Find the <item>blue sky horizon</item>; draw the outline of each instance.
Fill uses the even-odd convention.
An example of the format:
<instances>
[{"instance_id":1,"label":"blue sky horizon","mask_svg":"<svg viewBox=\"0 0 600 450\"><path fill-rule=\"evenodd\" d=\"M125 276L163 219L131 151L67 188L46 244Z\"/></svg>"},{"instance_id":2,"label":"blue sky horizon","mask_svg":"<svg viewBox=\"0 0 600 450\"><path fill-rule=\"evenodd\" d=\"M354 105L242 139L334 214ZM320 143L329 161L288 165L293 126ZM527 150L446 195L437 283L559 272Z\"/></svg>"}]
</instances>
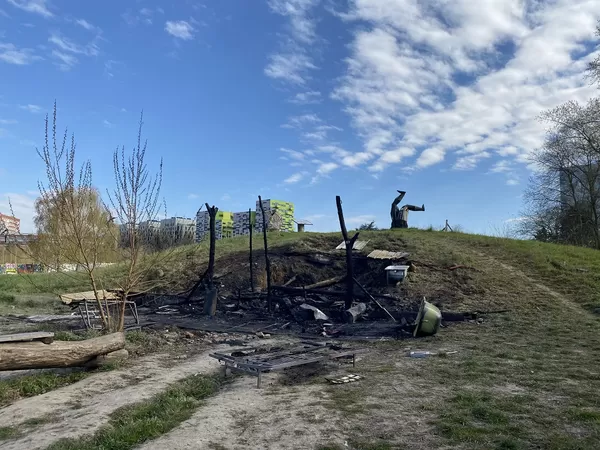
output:
<instances>
[{"instance_id":1,"label":"blue sky horizon","mask_svg":"<svg viewBox=\"0 0 600 450\"><path fill-rule=\"evenodd\" d=\"M585 102L598 93L585 77L586 65L600 53L595 29L600 18L600 2L589 0L480 0L476 9L469 0L446 2L427 0L218 0L69 2L65 0L0 0L0 212L7 214L9 196L25 233L33 231L33 204L45 170L34 149L43 145L45 116L57 101L59 129L75 133L79 161L92 160L95 186L103 193L113 185L112 152L118 147L133 148L140 114L144 110L144 136L148 141L147 163L153 171L164 158L163 189L168 215L192 217L205 201L229 212L253 209L258 196L290 201L296 205L296 217L313 221L313 231L337 231L335 196L341 194L349 228L374 220L379 228L390 226L389 209L397 190L406 190L405 203L426 206L426 211L410 213L409 225L443 227L445 220L470 232L494 234L517 221L523 208L522 195L531 171L527 155L543 143L545 125L536 119L541 112L570 100Z\"/></svg>"}]
</instances>

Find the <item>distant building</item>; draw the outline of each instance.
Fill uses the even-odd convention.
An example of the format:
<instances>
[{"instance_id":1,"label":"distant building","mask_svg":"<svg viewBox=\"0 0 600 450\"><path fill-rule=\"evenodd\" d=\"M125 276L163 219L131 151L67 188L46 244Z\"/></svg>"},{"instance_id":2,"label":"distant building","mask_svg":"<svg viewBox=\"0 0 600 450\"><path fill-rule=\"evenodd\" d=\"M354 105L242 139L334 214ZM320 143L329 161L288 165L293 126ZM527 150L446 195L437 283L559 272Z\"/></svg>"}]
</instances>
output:
<instances>
[{"instance_id":1,"label":"distant building","mask_svg":"<svg viewBox=\"0 0 600 450\"><path fill-rule=\"evenodd\" d=\"M256 211L249 211L245 212L239 212L233 213L233 237L238 236L249 235L250 228L255 226L256 215Z\"/></svg>"},{"instance_id":2,"label":"distant building","mask_svg":"<svg viewBox=\"0 0 600 450\"><path fill-rule=\"evenodd\" d=\"M160 220L160 232L162 237L166 238L168 242L175 244L188 243L194 242L196 231L196 223L193 219L180 217L173 217L171 218Z\"/></svg>"},{"instance_id":3,"label":"distant building","mask_svg":"<svg viewBox=\"0 0 600 450\"><path fill-rule=\"evenodd\" d=\"M9 235L16 235L20 234L20 219L0 213L0 235L4 236Z\"/></svg>"},{"instance_id":4,"label":"distant building","mask_svg":"<svg viewBox=\"0 0 600 450\"><path fill-rule=\"evenodd\" d=\"M229 237L248 235L250 230L250 221L253 225L253 229L257 232L262 232L262 215L259 203L257 200L255 211L248 211L231 213L226 211L218 211L216 219L216 239L231 238ZM272 230L290 232L294 231L294 203L269 199L263 201L264 212L268 230ZM208 211L203 211L199 210L196 219L196 241L198 242L208 237L210 230L210 219Z\"/></svg>"},{"instance_id":5,"label":"distant building","mask_svg":"<svg viewBox=\"0 0 600 450\"><path fill-rule=\"evenodd\" d=\"M286 232L294 232L294 203L277 200L268 199L262 201L265 214L265 221L267 225L267 229ZM263 232L263 220L259 202L257 200L256 205L256 227L257 232Z\"/></svg>"},{"instance_id":6,"label":"distant building","mask_svg":"<svg viewBox=\"0 0 600 450\"><path fill-rule=\"evenodd\" d=\"M138 237L142 243L147 244L154 244L158 242L160 238L160 234L161 222L158 220L149 220L138 223L137 232Z\"/></svg>"},{"instance_id":7,"label":"distant building","mask_svg":"<svg viewBox=\"0 0 600 450\"><path fill-rule=\"evenodd\" d=\"M216 239L219 240L225 238L229 238L233 237L233 215L231 212L223 211L218 211L215 220ZM208 211L203 211L199 210L196 217L196 241L199 242L208 237L210 232L210 219Z\"/></svg>"}]
</instances>

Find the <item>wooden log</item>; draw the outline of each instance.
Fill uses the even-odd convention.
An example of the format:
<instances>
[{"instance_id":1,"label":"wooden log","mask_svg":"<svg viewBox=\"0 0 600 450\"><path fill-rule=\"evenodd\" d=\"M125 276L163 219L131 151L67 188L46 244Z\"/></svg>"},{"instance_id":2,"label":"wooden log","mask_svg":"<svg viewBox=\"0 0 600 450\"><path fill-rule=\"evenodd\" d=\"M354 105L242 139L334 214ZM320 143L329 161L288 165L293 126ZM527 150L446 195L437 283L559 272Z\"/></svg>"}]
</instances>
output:
<instances>
[{"instance_id":1,"label":"wooden log","mask_svg":"<svg viewBox=\"0 0 600 450\"><path fill-rule=\"evenodd\" d=\"M358 318L363 315L367 308L366 304L364 303L358 303L353 306L345 311L346 322L349 323L355 323Z\"/></svg>"},{"instance_id":2,"label":"wooden log","mask_svg":"<svg viewBox=\"0 0 600 450\"><path fill-rule=\"evenodd\" d=\"M342 208L341 196L336 196L336 202L341 231L345 242L346 262L347 269L346 282L346 292L345 305L346 309L350 309L352 305L354 284L352 250L355 242L358 238L359 234L358 232L350 239L349 239Z\"/></svg>"},{"instance_id":3,"label":"wooden log","mask_svg":"<svg viewBox=\"0 0 600 450\"><path fill-rule=\"evenodd\" d=\"M105 366L112 363L119 362L126 360L129 356L129 352L125 349L121 349L104 355L99 355L89 361L85 365L86 368L97 368Z\"/></svg>"},{"instance_id":4,"label":"wooden log","mask_svg":"<svg viewBox=\"0 0 600 450\"><path fill-rule=\"evenodd\" d=\"M6 343L0 344L0 370L14 370L81 366L97 356L113 352L125 347L125 334L120 332L82 341L56 341L50 344L46 344L39 342L17 343Z\"/></svg>"},{"instance_id":5,"label":"wooden log","mask_svg":"<svg viewBox=\"0 0 600 450\"><path fill-rule=\"evenodd\" d=\"M310 285L304 286L304 289L312 289L326 287L334 285L339 283L345 280L346 276L344 275L345 276L340 276L321 281Z\"/></svg>"}]
</instances>

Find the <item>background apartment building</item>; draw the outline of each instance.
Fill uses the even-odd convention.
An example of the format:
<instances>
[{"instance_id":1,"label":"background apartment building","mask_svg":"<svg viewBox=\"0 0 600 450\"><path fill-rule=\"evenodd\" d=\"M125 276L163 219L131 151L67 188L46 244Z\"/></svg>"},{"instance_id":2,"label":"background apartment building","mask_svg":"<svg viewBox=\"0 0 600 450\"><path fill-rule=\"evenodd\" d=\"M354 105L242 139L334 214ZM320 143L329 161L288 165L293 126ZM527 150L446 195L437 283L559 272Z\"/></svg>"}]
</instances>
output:
<instances>
[{"instance_id":1,"label":"background apartment building","mask_svg":"<svg viewBox=\"0 0 600 450\"><path fill-rule=\"evenodd\" d=\"M231 212L223 211L218 211L215 220L216 239L230 238L233 237L234 224L233 221L233 215ZM196 217L196 241L199 242L209 237L210 227L210 219L208 211L203 211L199 210Z\"/></svg>"},{"instance_id":2,"label":"background apartment building","mask_svg":"<svg viewBox=\"0 0 600 450\"><path fill-rule=\"evenodd\" d=\"M226 211L218 211L216 218L216 239L231 238L229 237L248 235L250 230L250 222L256 232L262 232L262 214L258 200L255 211L248 211L231 213ZM268 230L290 232L294 231L294 203L268 199L263 201L263 206ZM210 229L210 219L208 211L203 211L199 210L196 217L196 241L199 242L208 237Z\"/></svg>"},{"instance_id":3,"label":"background apartment building","mask_svg":"<svg viewBox=\"0 0 600 450\"><path fill-rule=\"evenodd\" d=\"M18 235L20 232L20 219L0 213L0 236L13 235Z\"/></svg>"},{"instance_id":4,"label":"background apartment building","mask_svg":"<svg viewBox=\"0 0 600 450\"><path fill-rule=\"evenodd\" d=\"M196 222L192 219L180 217L173 217L171 218L160 220L160 232L162 237L175 244L184 244L193 243L195 239L196 229Z\"/></svg>"}]
</instances>

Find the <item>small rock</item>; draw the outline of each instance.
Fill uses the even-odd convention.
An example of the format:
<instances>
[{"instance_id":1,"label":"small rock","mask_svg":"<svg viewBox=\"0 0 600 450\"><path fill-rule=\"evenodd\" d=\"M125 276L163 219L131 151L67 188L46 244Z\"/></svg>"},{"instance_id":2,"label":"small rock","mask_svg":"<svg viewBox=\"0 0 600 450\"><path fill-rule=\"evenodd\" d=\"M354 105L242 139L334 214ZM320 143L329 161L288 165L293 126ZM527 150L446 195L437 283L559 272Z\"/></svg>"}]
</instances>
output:
<instances>
[{"instance_id":1,"label":"small rock","mask_svg":"<svg viewBox=\"0 0 600 450\"><path fill-rule=\"evenodd\" d=\"M184 337L190 339L192 339L196 337L192 332L187 331L185 332L184 333Z\"/></svg>"}]
</instances>

